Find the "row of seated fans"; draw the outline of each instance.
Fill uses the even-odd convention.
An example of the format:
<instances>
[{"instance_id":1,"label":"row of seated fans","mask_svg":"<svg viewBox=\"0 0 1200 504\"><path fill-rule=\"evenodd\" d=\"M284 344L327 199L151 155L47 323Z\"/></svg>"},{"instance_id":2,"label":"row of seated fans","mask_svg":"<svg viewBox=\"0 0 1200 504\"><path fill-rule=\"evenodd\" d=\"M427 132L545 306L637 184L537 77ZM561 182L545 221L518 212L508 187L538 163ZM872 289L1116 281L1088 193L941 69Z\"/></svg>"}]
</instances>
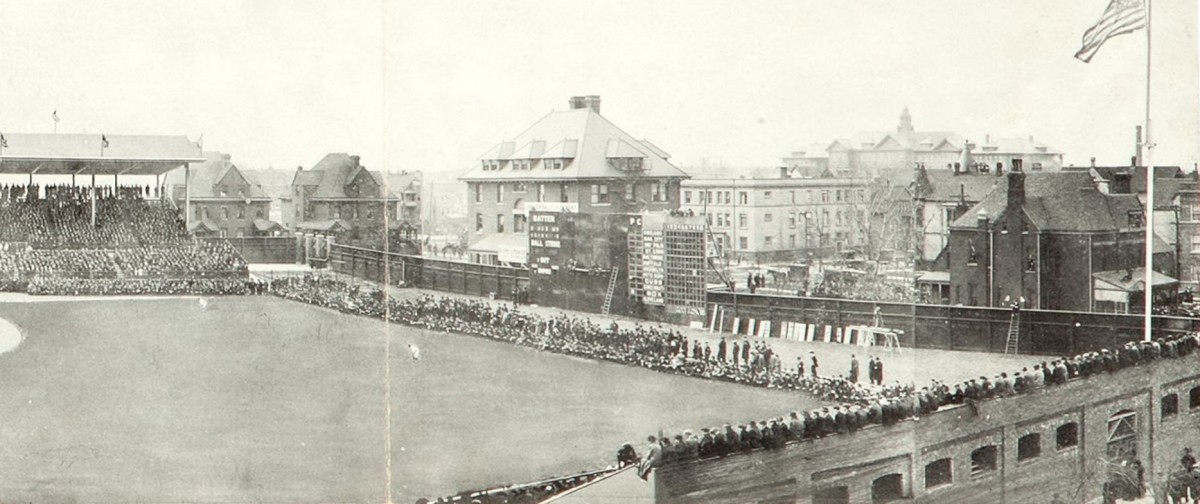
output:
<instances>
[{"instance_id":1,"label":"row of seated fans","mask_svg":"<svg viewBox=\"0 0 1200 504\"><path fill-rule=\"evenodd\" d=\"M0 270L17 277L43 275L60 277L99 278L133 277L204 278L230 276L243 276L248 267L235 248L225 241L202 241L198 240L135 248L97 249L52 249L0 250Z\"/></svg>"},{"instance_id":2,"label":"row of seated fans","mask_svg":"<svg viewBox=\"0 0 1200 504\"><path fill-rule=\"evenodd\" d=\"M36 249L90 249L133 248L150 245L172 244L187 241L187 233L183 221L175 211L156 202L151 202L138 198L118 198L114 196L96 198L96 226L92 225L90 200L68 197L31 200L0 200L0 242L24 242Z\"/></svg>"},{"instance_id":3,"label":"row of seated fans","mask_svg":"<svg viewBox=\"0 0 1200 504\"><path fill-rule=\"evenodd\" d=\"M141 188L122 188L118 191L99 192L96 201L96 226L92 225L90 195L65 188L18 194L25 188L15 187L7 190L18 197L0 197L0 277L18 279L39 276L78 278L207 278L244 276L248 266L238 252L227 241L196 241L189 237L183 221L174 210L157 202L144 200Z\"/></svg>"}]
</instances>

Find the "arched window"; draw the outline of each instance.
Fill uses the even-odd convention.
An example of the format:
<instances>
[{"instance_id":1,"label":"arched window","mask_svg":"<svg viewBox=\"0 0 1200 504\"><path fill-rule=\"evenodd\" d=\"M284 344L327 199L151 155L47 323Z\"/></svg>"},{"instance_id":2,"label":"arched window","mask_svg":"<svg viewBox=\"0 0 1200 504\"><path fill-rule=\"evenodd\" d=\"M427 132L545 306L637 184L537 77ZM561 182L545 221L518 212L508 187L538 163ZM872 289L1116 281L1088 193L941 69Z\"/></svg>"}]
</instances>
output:
<instances>
[{"instance_id":1,"label":"arched window","mask_svg":"<svg viewBox=\"0 0 1200 504\"><path fill-rule=\"evenodd\" d=\"M987 445L974 450L971 454L971 473L972 477L976 477L984 475L997 469L997 458L998 450L995 445Z\"/></svg>"},{"instance_id":2,"label":"arched window","mask_svg":"<svg viewBox=\"0 0 1200 504\"><path fill-rule=\"evenodd\" d=\"M872 483L872 503L885 503L905 499L903 483L903 476L898 473L893 473L876 478Z\"/></svg>"},{"instance_id":3,"label":"arched window","mask_svg":"<svg viewBox=\"0 0 1200 504\"><path fill-rule=\"evenodd\" d=\"M952 483L953 478L952 471L952 458L944 458L929 463L925 467L925 488L928 489L935 487Z\"/></svg>"},{"instance_id":4,"label":"arched window","mask_svg":"<svg viewBox=\"0 0 1200 504\"><path fill-rule=\"evenodd\" d=\"M1040 434L1036 433L1030 433L1018 439L1017 456L1018 461L1028 460L1040 456L1041 446Z\"/></svg>"},{"instance_id":5,"label":"arched window","mask_svg":"<svg viewBox=\"0 0 1200 504\"><path fill-rule=\"evenodd\" d=\"M1161 415L1163 419L1176 415L1179 407L1178 402L1178 395L1174 393L1164 395L1161 401Z\"/></svg>"},{"instance_id":6,"label":"arched window","mask_svg":"<svg viewBox=\"0 0 1200 504\"><path fill-rule=\"evenodd\" d=\"M1076 446L1078 443L1078 424L1073 422L1060 425L1056 431L1056 448L1060 450L1067 448Z\"/></svg>"}]
</instances>

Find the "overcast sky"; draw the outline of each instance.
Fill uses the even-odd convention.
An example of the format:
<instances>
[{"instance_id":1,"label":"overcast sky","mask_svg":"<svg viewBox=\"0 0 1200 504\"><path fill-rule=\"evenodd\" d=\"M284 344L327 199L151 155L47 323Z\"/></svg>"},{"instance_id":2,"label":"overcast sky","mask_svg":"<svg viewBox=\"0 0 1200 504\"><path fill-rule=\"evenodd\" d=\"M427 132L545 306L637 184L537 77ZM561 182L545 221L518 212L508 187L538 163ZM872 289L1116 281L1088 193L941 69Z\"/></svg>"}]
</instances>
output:
<instances>
[{"instance_id":1,"label":"overcast sky","mask_svg":"<svg viewBox=\"0 0 1200 504\"><path fill-rule=\"evenodd\" d=\"M790 151L861 131L894 129L901 109L908 105L917 129L956 131L970 138L1030 135L1066 153L1066 163L1125 164L1133 150L1133 130L1144 114L1145 35L1141 32L1110 40L1089 65L1073 59L1083 32L1100 17L1108 0L1016 0L965 2L947 0L871 1L593 1L420 2L269 0L184 1L140 0L87 2L0 0L0 131L52 131L51 111L59 110L59 131L204 135L206 148L229 152L243 167L309 167L327 152L355 152L373 169L462 170L495 143L514 136L549 111L565 109L571 94L600 94L603 114L632 135L650 139L683 166L704 162L743 166L772 166ZM1189 166L1200 160L1195 2L1158 1L1154 4L1154 114L1157 163Z\"/></svg>"}]
</instances>

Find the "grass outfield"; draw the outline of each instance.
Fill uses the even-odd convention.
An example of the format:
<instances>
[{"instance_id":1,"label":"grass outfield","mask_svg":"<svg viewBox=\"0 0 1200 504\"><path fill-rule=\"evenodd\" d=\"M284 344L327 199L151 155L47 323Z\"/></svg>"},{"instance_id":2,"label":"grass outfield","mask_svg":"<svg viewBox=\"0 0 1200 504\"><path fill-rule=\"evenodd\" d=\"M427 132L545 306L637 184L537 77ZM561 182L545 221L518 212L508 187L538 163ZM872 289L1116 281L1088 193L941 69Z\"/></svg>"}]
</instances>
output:
<instances>
[{"instance_id":1,"label":"grass outfield","mask_svg":"<svg viewBox=\"0 0 1200 504\"><path fill-rule=\"evenodd\" d=\"M598 363L470 337L415 330L268 297L212 298L205 310L196 299L75 301L0 304L0 316L22 327L26 338L16 350L0 355L0 442L7 456L0 459L0 502L382 502L386 497L386 433L392 434L392 492L396 503L499 483L523 481L611 464L616 447L626 439L643 448L642 436L659 428L696 428L729 420L759 419L816 403L795 394L678 377L609 363ZM387 424L384 348L391 327L391 426ZM422 361L415 363L408 358L407 342L422 347Z\"/></svg>"}]
</instances>

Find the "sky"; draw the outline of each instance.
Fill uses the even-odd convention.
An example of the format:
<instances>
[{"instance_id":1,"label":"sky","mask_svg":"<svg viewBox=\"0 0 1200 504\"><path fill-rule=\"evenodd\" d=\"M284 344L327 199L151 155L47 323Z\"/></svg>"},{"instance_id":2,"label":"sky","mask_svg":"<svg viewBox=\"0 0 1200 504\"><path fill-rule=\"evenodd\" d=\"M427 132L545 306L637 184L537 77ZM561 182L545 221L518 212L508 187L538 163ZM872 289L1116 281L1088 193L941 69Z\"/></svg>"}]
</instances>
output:
<instances>
[{"instance_id":1,"label":"sky","mask_svg":"<svg viewBox=\"0 0 1200 504\"><path fill-rule=\"evenodd\" d=\"M791 151L863 131L892 130L906 105L918 130L955 131L974 141L985 136L1030 136L1064 152L1067 164L1125 164L1133 152L1134 126L1144 121L1146 40L1144 31L1109 40L1089 65L1072 58L1084 31L1100 17L1108 0L1018 0L958 2L952 0L660 1L519 1L117 0L95 2L0 0L0 132L51 132L56 109L59 132L202 135L206 149L226 152L246 168L313 166L328 151L358 154L370 169L461 171L499 141L510 139L551 110L564 110L571 95L600 94L603 115L635 137L648 139L671 154L678 166L772 167ZM1200 87L1195 2L1154 2L1152 113L1156 163L1190 166L1200 161Z\"/></svg>"}]
</instances>

